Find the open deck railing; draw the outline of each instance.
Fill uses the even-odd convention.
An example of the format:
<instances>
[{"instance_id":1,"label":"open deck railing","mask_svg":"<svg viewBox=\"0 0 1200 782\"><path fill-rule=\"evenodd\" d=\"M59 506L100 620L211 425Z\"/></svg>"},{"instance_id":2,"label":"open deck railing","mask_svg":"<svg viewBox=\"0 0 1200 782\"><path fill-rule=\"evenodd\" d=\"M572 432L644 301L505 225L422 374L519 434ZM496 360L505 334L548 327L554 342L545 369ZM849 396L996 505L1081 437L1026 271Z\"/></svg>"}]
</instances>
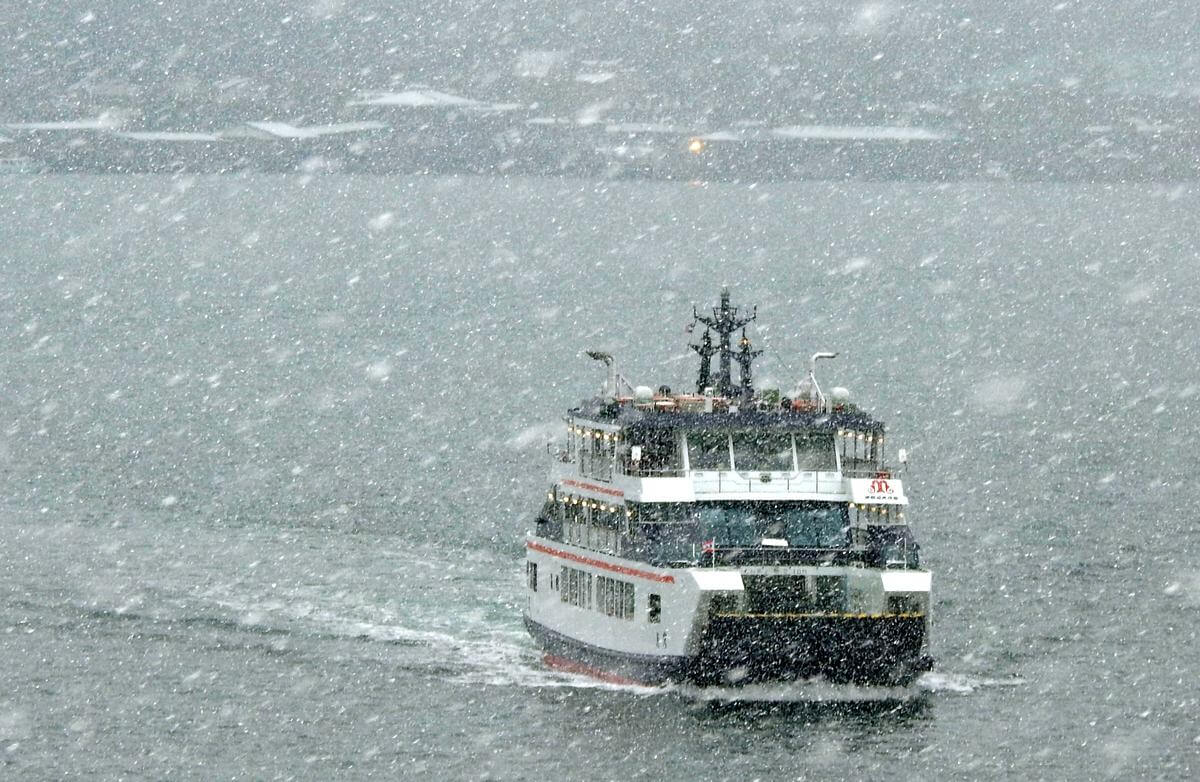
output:
<instances>
[{"instance_id":1,"label":"open deck railing","mask_svg":"<svg viewBox=\"0 0 1200 782\"><path fill-rule=\"evenodd\" d=\"M843 477L850 478L861 478L892 477L892 471L876 466L870 467L843 469L842 473Z\"/></svg>"},{"instance_id":2,"label":"open deck railing","mask_svg":"<svg viewBox=\"0 0 1200 782\"><path fill-rule=\"evenodd\" d=\"M632 477L652 478L673 477L683 477L687 474L682 468L654 468L646 467L636 463L625 461L618 464L618 473Z\"/></svg>"},{"instance_id":3,"label":"open deck railing","mask_svg":"<svg viewBox=\"0 0 1200 782\"><path fill-rule=\"evenodd\" d=\"M699 493L747 493L767 495L794 492L825 493L840 493L844 491L845 485L841 475L834 471L807 471L796 473L745 473L730 471L692 471L693 488Z\"/></svg>"}]
</instances>

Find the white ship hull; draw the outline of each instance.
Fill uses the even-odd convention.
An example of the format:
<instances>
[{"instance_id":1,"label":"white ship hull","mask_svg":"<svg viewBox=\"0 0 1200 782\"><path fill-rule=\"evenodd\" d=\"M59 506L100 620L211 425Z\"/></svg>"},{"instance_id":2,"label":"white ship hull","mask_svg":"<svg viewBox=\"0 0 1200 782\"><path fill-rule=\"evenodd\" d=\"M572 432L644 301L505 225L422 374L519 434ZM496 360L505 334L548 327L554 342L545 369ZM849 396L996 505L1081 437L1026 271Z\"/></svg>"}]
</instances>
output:
<instances>
[{"instance_id":1,"label":"white ship hull","mask_svg":"<svg viewBox=\"0 0 1200 782\"><path fill-rule=\"evenodd\" d=\"M818 566L788 566L659 568L547 539L531 537L526 541L530 580L525 625L542 648L548 665L609 681L653 685L674 682L730 685L820 677L837 682L906 685L932 664L926 653L930 576L927 571ZM756 611L751 593L765 579L803 580L807 585L819 578L844 583L844 605L823 610ZM602 578L632 585L632 613L598 604L597 586ZM902 595L906 611L889 610Z\"/></svg>"}]
</instances>

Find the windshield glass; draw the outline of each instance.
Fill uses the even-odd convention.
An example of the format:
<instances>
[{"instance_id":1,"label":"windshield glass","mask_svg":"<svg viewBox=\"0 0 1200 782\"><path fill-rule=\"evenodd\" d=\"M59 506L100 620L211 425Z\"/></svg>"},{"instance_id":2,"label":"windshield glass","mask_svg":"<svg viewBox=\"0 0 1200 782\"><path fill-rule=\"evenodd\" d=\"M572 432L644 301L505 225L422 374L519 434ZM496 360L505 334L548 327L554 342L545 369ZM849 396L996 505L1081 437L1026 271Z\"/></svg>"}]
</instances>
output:
<instances>
[{"instance_id":1,"label":"windshield glass","mask_svg":"<svg viewBox=\"0 0 1200 782\"><path fill-rule=\"evenodd\" d=\"M847 544L848 516L846 506L827 503L791 502L734 503L696 503L695 511L704 540L714 540L717 547L737 547L758 545L763 538L786 540L788 545L794 547L840 548Z\"/></svg>"},{"instance_id":2,"label":"windshield glass","mask_svg":"<svg viewBox=\"0 0 1200 782\"><path fill-rule=\"evenodd\" d=\"M757 431L736 431L732 433L732 440L735 469L745 471L793 471L792 436L789 432L781 432Z\"/></svg>"},{"instance_id":3,"label":"windshield glass","mask_svg":"<svg viewBox=\"0 0 1200 782\"><path fill-rule=\"evenodd\" d=\"M655 560L672 560L693 557L709 542L717 549L758 547L764 538L783 541L792 548L842 549L848 546L849 521L847 507L841 504L813 502L701 502L681 504L648 504L640 506L639 515L642 523L635 525L635 550Z\"/></svg>"},{"instance_id":4,"label":"windshield glass","mask_svg":"<svg viewBox=\"0 0 1200 782\"><path fill-rule=\"evenodd\" d=\"M836 469L833 435L816 433L804 434L797 433L796 438L796 445L798 469L802 471L831 471Z\"/></svg>"},{"instance_id":5,"label":"windshield glass","mask_svg":"<svg viewBox=\"0 0 1200 782\"><path fill-rule=\"evenodd\" d=\"M690 465L692 470L729 470L729 453L728 432L692 432L687 437Z\"/></svg>"}]
</instances>

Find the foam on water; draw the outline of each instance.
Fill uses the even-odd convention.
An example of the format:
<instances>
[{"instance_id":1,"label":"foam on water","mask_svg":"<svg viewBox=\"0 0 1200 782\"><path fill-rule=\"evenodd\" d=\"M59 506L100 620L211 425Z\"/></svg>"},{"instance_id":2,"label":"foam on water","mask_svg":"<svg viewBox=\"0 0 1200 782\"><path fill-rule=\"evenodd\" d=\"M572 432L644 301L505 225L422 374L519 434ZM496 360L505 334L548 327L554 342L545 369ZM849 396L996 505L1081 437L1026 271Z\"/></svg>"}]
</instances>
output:
<instances>
[{"instance_id":1,"label":"foam on water","mask_svg":"<svg viewBox=\"0 0 1200 782\"><path fill-rule=\"evenodd\" d=\"M410 670L426 670L456 683L501 687L593 689L627 693L639 696L676 694L692 701L718 703L867 703L909 702L931 694L967 695L986 688L1021 686L1021 679L1002 680L949 671L924 673L912 686L896 687L836 684L819 679L728 687L665 686L659 687L617 684L546 667L540 652L517 621L518 613L504 601L508 580L494 576L481 584L493 606L457 606L449 613L431 602L403 612L391 601L378 601L363 593L330 589L328 584L311 584L280 590L276 585L239 583L207 591L205 601L237 616L243 625L291 625L302 632L334 638L363 639L403 647L403 664ZM501 574L512 564L500 556L484 565ZM426 567L432 564L427 551L410 553ZM392 565L402 570L405 562L392 561Z\"/></svg>"},{"instance_id":2,"label":"foam on water","mask_svg":"<svg viewBox=\"0 0 1200 782\"><path fill-rule=\"evenodd\" d=\"M915 685L925 691L936 693L969 694L979 689L1005 687L1018 687L1026 683L1021 679L995 679L983 677L977 677L966 674L940 671L934 671L922 675Z\"/></svg>"}]
</instances>

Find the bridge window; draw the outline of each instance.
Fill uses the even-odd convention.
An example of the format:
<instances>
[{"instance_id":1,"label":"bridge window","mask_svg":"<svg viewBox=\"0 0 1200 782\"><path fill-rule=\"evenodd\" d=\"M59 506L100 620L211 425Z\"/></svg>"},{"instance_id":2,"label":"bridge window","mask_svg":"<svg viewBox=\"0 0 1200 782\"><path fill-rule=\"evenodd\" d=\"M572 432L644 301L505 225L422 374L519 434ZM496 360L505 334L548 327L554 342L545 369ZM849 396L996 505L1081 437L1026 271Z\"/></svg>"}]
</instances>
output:
<instances>
[{"instance_id":1,"label":"bridge window","mask_svg":"<svg viewBox=\"0 0 1200 782\"><path fill-rule=\"evenodd\" d=\"M848 542L848 521L846 505L831 503L789 502L759 502L751 503L729 502L725 503L695 503L694 511L700 523L700 534L703 540L712 540L717 548L755 546L764 538L785 539L790 547L813 548L844 548Z\"/></svg>"},{"instance_id":2,"label":"bridge window","mask_svg":"<svg viewBox=\"0 0 1200 782\"><path fill-rule=\"evenodd\" d=\"M764 538L784 539L792 548L844 549L851 543L847 504L803 501L773 501L751 502L730 501L726 502L664 503L630 504L630 530L627 553L654 564L668 565L697 559L708 543L718 549L758 548Z\"/></svg>"},{"instance_id":3,"label":"bridge window","mask_svg":"<svg viewBox=\"0 0 1200 782\"><path fill-rule=\"evenodd\" d=\"M687 435L690 466L692 470L729 470L731 462L728 432L694 432Z\"/></svg>"},{"instance_id":4,"label":"bridge window","mask_svg":"<svg viewBox=\"0 0 1200 782\"><path fill-rule=\"evenodd\" d=\"M635 435L636 439L629 442L630 448L618 451L622 456L626 471L633 475L655 476L676 474L680 467L680 453L678 437L676 431L651 431ZM632 457L632 447L637 447L640 451L640 457L635 461Z\"/></svg>"},{"instance_id":5,"label":"bridge window","mask_svg":"<svg viewBox=\"0 0 1200 782\"><path fill-rule=\"evenodd\" d=\"M832 471L836 469L836 461L832 434L798 433L795 436L797 460L797 468L802 471Z\"/></svg>"},{"instance_id":6,"label":"bridge window","mask_svg":"<svg viewBox=\"0 0 1200 782\"><path fill-rule=\"evenodd\" d=\"M743 471L790 471L794 470L791 433L752 431L735 432L732 435L732 441L734 468Z\"/></svg>"},{"instance_id":7,"label":"bridge window","mask_svg":"<svg viewBox=\"0 0 1200 782\"><path fill-rule=\"evenodd\" d=\"M563 520L562 527L562 541L575 545L615 554L619 551L620 528L624 519L623 509L618 506L609 506L597 501L577 498L567 498L562 505Z\"/></svg>"}]
</instances>

